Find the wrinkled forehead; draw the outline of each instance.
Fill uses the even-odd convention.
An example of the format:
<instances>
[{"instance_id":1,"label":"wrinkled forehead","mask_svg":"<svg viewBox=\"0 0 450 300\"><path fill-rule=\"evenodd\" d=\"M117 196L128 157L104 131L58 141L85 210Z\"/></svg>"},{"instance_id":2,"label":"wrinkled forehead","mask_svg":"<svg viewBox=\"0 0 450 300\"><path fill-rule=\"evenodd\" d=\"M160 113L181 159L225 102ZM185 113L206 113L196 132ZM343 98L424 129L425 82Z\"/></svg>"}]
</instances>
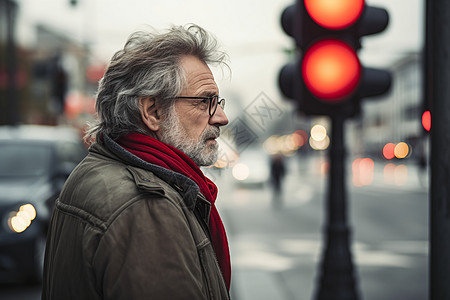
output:
<instances>
[{"instance_id":1,"label":"wrinkled forehead","mask_svg":"<svg viewBox=\"0 0 450 300\"><path fill-rule=\"evenodd\" d=\"M182 93L192 93L188 96L196 96L211 95L218 94L218 88L214 78L214 76L209 67L206 63L194 56L185 56L180 60L180 64L185 73L186 81L186 85Z\"/></svg>"}]
</instances>

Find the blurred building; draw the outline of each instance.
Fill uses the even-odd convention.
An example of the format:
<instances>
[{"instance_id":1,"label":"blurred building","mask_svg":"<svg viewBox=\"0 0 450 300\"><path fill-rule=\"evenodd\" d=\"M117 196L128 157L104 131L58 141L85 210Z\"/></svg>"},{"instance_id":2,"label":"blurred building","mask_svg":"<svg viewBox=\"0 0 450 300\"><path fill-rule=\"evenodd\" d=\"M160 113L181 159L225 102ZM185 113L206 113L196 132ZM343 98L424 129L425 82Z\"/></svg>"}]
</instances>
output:
<instances>
[{"instance_id":1,"label":"blurred building","mask_svg":"<svg viewBox=\"0 0 450 300\"><path fill-rule=\"evenodd\" d=\"M16 47L14 37L14 31L16 23L17 9L17 5L15 1L11 0L0 0L0 124L7 122L12 123L17 123L18 117L18 104L16 100L19 96L18 94L19 76L24 74L20 72L17 61L20 54L15 52L21 52Z\"/></svg>"},{"instance_id":2,"label":"blurred building","mask_svg":"<svg viewBox=\"0 0 450 300\"><path fill-rule=\"evenodd\" d=\"M56 120L67 112L67 98L71 92L75 91L81 95L85 95L96 88L90 86L85 75L88 67L90 54L89 49L79 42L59 32L56 29L39 24L35 28L35 33L37 42L33 50L31 90L31 98L34 99L34 111L40 113L44 113L48 121L48 117L56 117ZM38 120L32 120L32 124L40 121Z\"/></svg>"},{"instance_id":3,"label":"blurred building","mask_svg":"<svg viewBox=\"0 0 450 300\"><path fill-rule=\"evenodd\" d=\"M406 142L410 147L410 159L419 153L422 146L423 129L421 124L423 89L422 59L420 53L411 53L394 63L390 69L393 77L391 90L389 94L383 97L364 100L361 118L357 121L351 134L353 142L359 144L355 148L354 155L368 155L374 158L383 158L382 152L384 146L388 143L393 143Z\"/></svg>"},{"instance_id":4,"label":"blurred building","mask_svg":"<svg viewBox=\"0 0 450 300\"><path fill-rule=\"evenodd\" d=\"M54 125L70 121L75 122L81 115L89 115L93 113L94 103L93 96L96 90L98 80L103 76L103 64L93 64L91 52L86 44L60 31L59 29L41 24L30 24L24 25L22 20L18 18L20 7L13 0L0 0L0 124L41 124ZM25 45L17 44L16 28L20 26L33 26L27 30L33 33L33 42L29 42ZM11 114L17 116L12 118Z\"/></svg>"},{"instance_id":5,"label":"blurred building","mask_svg":"<svg viewBox=\"0 0 450 300\"><path fill-rule=\"evenodd\" d=\"M7 38L8 18L8 7L10 0L0 0L0 42L2 45L6 44Z\"/></svg>"}]
</instances>

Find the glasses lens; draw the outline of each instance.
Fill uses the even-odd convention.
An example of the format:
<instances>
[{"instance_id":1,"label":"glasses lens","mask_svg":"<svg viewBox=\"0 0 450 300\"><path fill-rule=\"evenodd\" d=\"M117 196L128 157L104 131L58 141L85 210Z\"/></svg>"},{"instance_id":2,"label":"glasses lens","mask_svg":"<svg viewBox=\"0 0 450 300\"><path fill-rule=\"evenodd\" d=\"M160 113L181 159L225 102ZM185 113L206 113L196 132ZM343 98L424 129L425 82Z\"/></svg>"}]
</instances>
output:
<instances>
[{"instance_id":1,"label":"glasses lens","mask_svg":"<svg viewBox=\"0 0 450 300\"><path fill-rule=\"evenodd\" d=\"M210 105L209 110L210 116L213 116L217 108L218 102L218 96L216 95L217 96L213 96L210 101Z\"/></svg>"},{"instance_id":2,"label":"glasses lens","mask_svg":"<svg viewBox=\"0 0 450 300\"><path fill-rule=\"evenodd\" d=\"M220 99L222 100L218 101L218 103L222 110L223 108L224 110L225 104L225 99Z\"/></svg>"}]
</instances>

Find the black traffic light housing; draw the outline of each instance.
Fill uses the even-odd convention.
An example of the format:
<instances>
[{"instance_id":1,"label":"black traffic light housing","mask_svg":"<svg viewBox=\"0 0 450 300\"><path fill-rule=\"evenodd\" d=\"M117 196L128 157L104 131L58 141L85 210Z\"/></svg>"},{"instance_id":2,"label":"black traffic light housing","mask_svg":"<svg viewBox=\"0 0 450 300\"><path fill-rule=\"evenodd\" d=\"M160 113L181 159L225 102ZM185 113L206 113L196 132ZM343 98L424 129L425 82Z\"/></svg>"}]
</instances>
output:
<instances>
[{"instance_id":1,"label":"black traffic light housing","mask_svg":"<svg viewBox=\"0 0 450 300\"><path fill-rule=\"evenodd\" d=\"M331 118L331 133L329 153L329 178L326 205L326 220L324 232L324 247L318 280L318 286L314 299L321 300L359 300L350 247L350 230L347 224L347 214L345 158L344 125L346 118L359 114L361 98L384 94L390 87L391 77L388 71L362 67L356 53L361 47L360 40L362 36L382 31L388 23L388 16L385 10L366 6L363 0L298 0L296 4L285 9L282 16L282 24L285 31L295 39L299 58L294 62L283 67L279 75L279 86L285 96L296 101L299 110L308 115L325 115Z\"/></svg>"},{"instance_id":2,"label":"black traffic light housing","mask_svg":"<svg viewBox=\"0 0 450 300\"><path fill-rule=\"evenodd\" d=\"M303 0L299 0L294 4L287 7L283 12L281 18L282 27L286 33L294 38L298 52L298 60L286 65L281 69L279 76L279 86L283 94L288 98L295 100L299 110L308 115L326 115L330 116L339 115L350 117L360 113L360 102L362 98L370 97L384 94L389 90L391 82L391 74L387 71L359 66L360 71L357 83L350 93L335 101L324 99L310 91L305 83L305 78L302 73L302 66L305 54L311 47L321 41L328 40L337 40L345 43L356 53L361 47L360 41L362 36L378 33L385 29L389 20L386 10L365 5L356 21L344 28L332 29L326 28L318 24L310 15Z\"/></svg>"}]
</instances>

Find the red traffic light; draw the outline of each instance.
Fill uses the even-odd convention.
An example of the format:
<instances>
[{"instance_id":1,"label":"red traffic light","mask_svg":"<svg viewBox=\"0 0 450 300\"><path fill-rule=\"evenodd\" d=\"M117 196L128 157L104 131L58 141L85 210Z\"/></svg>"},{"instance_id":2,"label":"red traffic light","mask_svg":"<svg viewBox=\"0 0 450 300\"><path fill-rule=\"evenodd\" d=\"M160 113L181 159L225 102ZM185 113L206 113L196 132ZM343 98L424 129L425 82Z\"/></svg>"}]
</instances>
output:
<instances>
[{"instance_id":1,"label":"red traffic light","mask_svg":"<svg viewBox=\"0 0 450 300\"><path fill-rule=\"evenodd\" d=\"M427 131L430 131L431 129L431 112L428 110L422 114L422 124L423 128Z\"/></svg>"},{"instance_id":2,"label":"red traffic light","mask_svg":"<svg viewBox=\"0 0 450 300\"><path fill-rule=\"evenodd\" d=\"M364 0L304 0L305 7L308 13L315 22L325 28L336 30L343 29L350 26L358 20L361 15L364 8Z\"/></svg>"},{"instance_id":3,"label":"red traffic light","mask_svg":"<svg viewBox=\"0 0 450 300\"><path fill-rule=\"evenodd\" d=\"M359 82L361 74L361 66L358 58L354 50L345 43L338 40L324 40L315 44L308 49L305 54L302 61L302 74L305 85L313 95L322 100L329 102L339 102L344 100L354 93Z\"/></svg>"}]
</instances>

